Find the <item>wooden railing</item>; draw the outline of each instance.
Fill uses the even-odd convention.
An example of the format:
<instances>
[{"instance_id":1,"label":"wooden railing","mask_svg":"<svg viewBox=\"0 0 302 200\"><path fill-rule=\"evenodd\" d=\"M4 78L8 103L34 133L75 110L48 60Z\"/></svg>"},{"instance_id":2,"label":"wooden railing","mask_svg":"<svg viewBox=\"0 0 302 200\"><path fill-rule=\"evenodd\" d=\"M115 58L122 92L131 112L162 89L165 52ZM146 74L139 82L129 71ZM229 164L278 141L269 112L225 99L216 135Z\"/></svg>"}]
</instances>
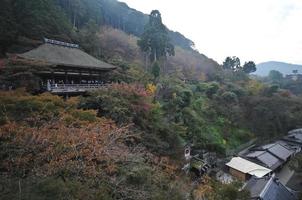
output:
<instances>
[{"instance_id":1,"label":"wooden railing","mask_svg":"<svg viewBox=\"0 0 302 200\"><path fill-rule=\"evenodd\" d=\"M96 89L104 88L108 87L108 84L52 84L48 86L47 90L53 93L78 93L85 92L93 90L98 90Z\"/></svg>"}]
</instances>

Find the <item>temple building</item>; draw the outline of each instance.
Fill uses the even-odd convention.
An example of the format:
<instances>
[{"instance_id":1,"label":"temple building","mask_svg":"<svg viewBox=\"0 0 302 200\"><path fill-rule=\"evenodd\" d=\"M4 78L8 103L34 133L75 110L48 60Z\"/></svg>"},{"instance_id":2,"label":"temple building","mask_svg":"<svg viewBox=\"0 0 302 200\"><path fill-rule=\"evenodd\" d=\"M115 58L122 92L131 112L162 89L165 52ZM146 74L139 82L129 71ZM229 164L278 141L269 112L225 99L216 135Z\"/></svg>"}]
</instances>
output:
<instances>
[{"instance_id":1,"label":"temple building","mask_svg":"<svg viewBox=\"0 0 302 200\"><path fill-rule=\"evenodd\" d=\"M41 70L37 72L39 77L41 78L43 87L48 91L55 94L72 94L83 93L90 90L96 89L104 85L103 78L109 72L117 68L114 66L99 60L81 50L79 45L52 40L45 38L43 44L36 48L25 53L16 55L17 59L23 63L31 63L36 65L34 66L41 66Z\"/></svg>"}]
</instances>

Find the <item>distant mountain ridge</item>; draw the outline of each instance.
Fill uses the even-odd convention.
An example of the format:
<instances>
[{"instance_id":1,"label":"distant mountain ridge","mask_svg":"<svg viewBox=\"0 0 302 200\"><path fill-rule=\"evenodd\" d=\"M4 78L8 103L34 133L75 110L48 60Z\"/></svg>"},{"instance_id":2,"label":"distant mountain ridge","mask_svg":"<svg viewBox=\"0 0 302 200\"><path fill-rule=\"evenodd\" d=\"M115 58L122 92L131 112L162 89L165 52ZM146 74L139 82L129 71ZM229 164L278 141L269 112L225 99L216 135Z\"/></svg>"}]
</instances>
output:
<instances>
[{"instance_id":1,"label":"distant mountain ridge","mask_svg":"<svg viewBox=\"0 0 302 200\"><path fill-rule=\"evenodd\" d=\"M270 62L265 62L257 64L257 71L252 74L254 74L260 76L267 76L271 70L275 70L280 72L284 75L291 74L293 74L293 70L298 70L298 74L302 74L302 65L292 64L283 62L273 61L268 61Z\"/></svg>"}]
</instances>

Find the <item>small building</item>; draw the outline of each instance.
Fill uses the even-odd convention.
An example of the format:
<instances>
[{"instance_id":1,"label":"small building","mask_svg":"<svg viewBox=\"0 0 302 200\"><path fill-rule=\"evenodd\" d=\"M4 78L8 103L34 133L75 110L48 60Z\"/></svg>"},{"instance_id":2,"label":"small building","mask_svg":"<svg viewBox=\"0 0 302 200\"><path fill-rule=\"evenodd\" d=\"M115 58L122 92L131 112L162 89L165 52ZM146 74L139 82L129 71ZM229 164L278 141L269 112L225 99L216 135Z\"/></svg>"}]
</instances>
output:
<instances>
[{"instance_id":1,"label":"small building","mask_svg":"<svg viewBox=\"0 0 302 200\"><path fill-rule=\"evenodd\" d=\"M190 164L191 168L190 170L198 177L200 177L207 173L211 167L210 165L203 160L197 157L193 157L191 160Z\"/></svg>"},{"instance_id":2,"label":"small building","mask_svg":"<svg viewBox=\"0 0 302 200\"><path fill-rule=\"evenodd\" d=\"M204 151L205 150L196 149L193 147L195 146L189 143L184 145L183 164L182 170L186 172L186 173L193 172L194 175L199 178L206 174L210 172L213 167L214 169L216 162L216 154Z\"/></svg>"},{"instance_id":3,"label":"small building","mask_svg":"<svg viewBox=\"0 0 302 200\"><path fill-rule=\"evenodd\" d=\"M270 144L264 145L257 149L265 150L284 162L289 161L289 160L294 153L292 150L287 148L279 143L274 143Z\"/></svg>"},{"instance_id":4,"label":"small building","mask_svg":"<svg viewBox=\"0 0 302 200\"><path fill-rule=\"evenodd\" d=\"M288 143L293 145L297 145L301 147L302 149L302 129L296 129L288 132L290 133L286 136L282 138L282 140Z\"/></svg>"},{"instance_id":5,"label":"small building","mask_svg":"<svg viewBox=\"0 0 302 200\"><path fill-rule=\"evenodd\" d=\"M103 78L108 74L106 73L113 70L117 67L114 66L99 60L81 50L78 45L49 39L44 39L44 43L38 47L22 54L17 54L16 58L18 62L25 66L28 64L41 67L40 71L36 72L41 79L44 88L53 93L80 93L91 89L95 89L102 86Z\"/></svg>"},{"instance_id":6,"label":"small building","mask_svg":"<svg viewBox=\"0 0 302 200\"><path fill-rule=\"evenodd\" d=\"M273 143L261 146L255 147L251 149L243 155L242 156L247 159L258 164L268 168L274 171L281 169L283 165L289 161L291 157L295 155L296 149L290 147L281 142L276 142L274 143Z\"/></svg>"},{"instance_id":7,"label":"small building","mask_svg":"<svg viewBox=\"0 0 302 200\"><path fill-rule=\"evenodd\" d=\"M246 185L242 188L250 192L250 199L255 200L296 200L298 199L296 193L282 184L277 178L273 176L259 178L254 176L245 184Z\"/></svg>"},{"instance_id":8,"label":"small building","mask_svg":"<svg viewBox=\"0 0 302 200\"><path fill-rule=\"evenodd\" d=\"M248 180L251 176L255 176L260 178L270 174L272 171L272 170L252 162L243 158L239 157L233 157L230 162L226 163L226 165L229 169L229 173L235 177L242 181L244 181Z\"/></svg>"}]
</instances>

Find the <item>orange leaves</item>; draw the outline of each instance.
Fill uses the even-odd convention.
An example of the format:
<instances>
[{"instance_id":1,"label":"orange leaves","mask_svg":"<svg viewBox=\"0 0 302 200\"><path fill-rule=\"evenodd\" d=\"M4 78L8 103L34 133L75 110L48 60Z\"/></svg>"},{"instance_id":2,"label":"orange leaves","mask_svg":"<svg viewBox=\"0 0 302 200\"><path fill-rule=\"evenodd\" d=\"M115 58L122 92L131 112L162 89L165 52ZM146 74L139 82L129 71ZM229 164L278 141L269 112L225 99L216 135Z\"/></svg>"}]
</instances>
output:
<instances>
[{"instance_id":1,"label":"orange leaves","mask_svg":"<svg viewBox=\"0 0 302 200\"><path fill-rule=\"evenodd\" d=\"M196 186L192 193L193 194L193 198L197 200L209 199L213 199L213 192L215 192L214 189L213 184L212 186L211 180L208 176L204 176L202 183Z\"/></svg>"},{"instance_id":2,"label":"orange leaves","mask_svg":"<svg viewBox=\"0 0 302 200\"><path fill-rule=\"evenodd\" d=\"M6 66L6 60L4 59L0 59L0 70Z\"/></svg>"},{"instance_id":3,"label":"orange leaves","mask_svg":"<svg viewBox=\"0 0 302 200\"><path fill-rule=\"evenodd\" d=\"M129 125L118 126L113 120L96 117L96 111L77 109L78 99L73 99L66 101L49 94L38 96L23 95L17 96L13 95L6 99L0 96L0 101L10 106L11 110L5 113L9 114L13 111L20 112L19 108L29 113L18 121L13 116L0 127L0 170L8 176L20 178L37 177L59 177L65 180L78 180L84 184L94 180L92 188L103 182L113 187L116 193L126 197L131 190L134 196L139 196L141 188L145 196L145 188L163 188L164 183L168 189L169 182L176 179L177 169L176 165L167 157L158 158L146 149L141 140L140 136L141 130L128 122L124 123ZM103 97L101 103L107 100L104 105L113 105L110 109L116 109L119 104L122 111L124 107L129 108L131 114L141 117L142 108L143 104L154 106L149 99L152 95L143 86L134 84L120 84L96 94L96 98ZM47 115L52 116L46 120L42 118ZM34 123L24 123L30 119ZM99 109L104 109L103 104Z\"/></svg>"},{"instance_id":4,"label":"orange leaves","mask_svg":"<svg viewBox=\"0 0 302 200\"><path fill-rule=\"evenodd\" d=\"M96 122L100 120L97 116L97 112L94 110L83 110L77 109L79 102L79 98L75 97L70 98L65 102L61 97L47 93L42 93L44 94L34 96L30 95L21 89L21 90L12 91L8 92L0 92L0 124L4 124L10 122L16 122L25 124L36 127L41 126L46 123L50 123L52 119L53 121L60 120L64 121L66 125L79 127L82 126L87 126L91 123Z\"/></svg>"},{"instance_id":5,"label":"orange leaves","mask_svg":"<svg viewBox=\"0 0 302 200\"><path fill-rule=\"evenodd\" d=\"M178 166L180 165L178 165L172 161L171 161L169 157L162 156L158 157L159 156L154 156L150 155L152 159L152 165L156 166L160 170L164 172L171 177L175 177L175 175L177 174Z\"/></svg>"},{"instance_id":6,"label":"orange leaves","mask_svg":"<svg viewBox=\"0 0 302 200\"><path fill-rule=\"evenodd\" d=\"M111 58L114 54L114 58L120 58L123 60L134 61L140 63L141 65L145 62L143 62L143 58L140 51L138 46L137 45L137 38L131 35L129 35L122 31L108 27L103 27L100 33L98 33L98 37L102 42L99 43L100 47L101 47L103 56Z\"/></svg>"},{"instance_id":7,"label":"orange leaves","mask_svg":"<svg viewBox=\"0 0 302 200\"><path fill-rule=\"evenodd\" d=\"M10 123L3 126L0 126L0 138L4 139L8 139L12 137L14 132L18 129L16 128L19 128L16 123Z\"/></svg>"},{"instance_id":8,"label":"orange leaves","mask_svg":"<svg viewBox=\"0 0 302 200\"><path fill-rule=\"evenodd\" d=\"M129 84L123 83L121 84L111 84L113 85L109 88L118 91L122 94L127 95L132 95L145 97L150 95L148 93L142 85L138 84Z\"/></svg>"},{"instance_id":9,"label":"orange leaves","mask_svg":"<svg viewBox=\"0 0 302 200\"><path fill-rule=\"evenodd\" d=\"M157 88L156 85L149 83L148 85L147 83L146 89L148 93L148 94L153 95L155 94Z\"/></svg>"},{"instance_id":10,"label":"orange leaves","mask_svg":"<svg viewBox=\"0 0 302 200\"><path fill-rule=\"evenodd\" d=\"M124 127L118 128L112 121L103 119L98 123L93 124L80 128L71 128L66 126L60 122L45 125L39 128L22 127L14 123L8 123L0 128L0 140L6 140L7 148L4 153L11 155L5 159L4 162L1 162L0 167L12 173L16 173L21 170L31 172L41 175L54 175L63 172L69 174L75 173L90 176L95 176L98 172L98 168L103 168L109 173L114 173L116 169L115 163L126 159L131 150L124 144L124 140L129 134L128 127ZM19 151L14 151L14 149L19 149Z\"/></svg>"},{"instance_id":11,"label":"orange leaves","mask_svg":"<svg viewBox=\"0 0 302 200\"><path fill-rule=\"evenodd\" d=\"M120 124L125 123L131 123L138 120L142 119L144 115L147 115L153 106L152 102L153 96L149 93L147 91L143 85L137 84L129 84L124 83L120 84L113 84L108 88L91 93L91 96L86 98L82 98L81 107L87 109L98 109L98 115L104 116L112 119Z\"/></svg>"}]
</instances>

